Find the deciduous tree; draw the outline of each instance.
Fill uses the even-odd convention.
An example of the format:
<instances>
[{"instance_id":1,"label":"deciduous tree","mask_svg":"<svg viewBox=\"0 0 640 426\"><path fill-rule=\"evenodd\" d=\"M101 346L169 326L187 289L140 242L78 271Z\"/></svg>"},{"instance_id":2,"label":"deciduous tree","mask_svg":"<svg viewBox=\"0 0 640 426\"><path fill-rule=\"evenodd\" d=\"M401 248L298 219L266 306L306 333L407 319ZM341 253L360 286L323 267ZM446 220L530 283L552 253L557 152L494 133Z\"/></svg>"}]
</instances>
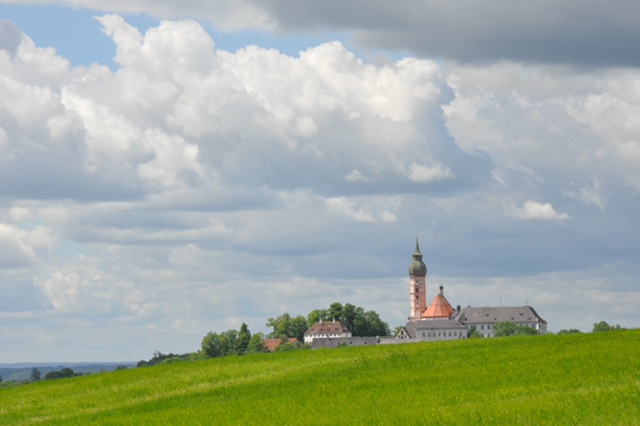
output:
<instances>
[{"instance_id":1,"label":"deciduous tree","mask_svg":"<svg viewBox=\"0 0 640 426\"><path fill-rule=\"evenodd\" d=\"M239 355L243 354L247 351L251 338L251 334L246 323L243 322L241 326L235 346L235 353Z\"/></svg>"},{"instance_id":2,"label":"deciduous tree","mask_svg":"<svg viewBox=\"0 0 640 426\"><path fill-rule=\"evenodd\" d=\"M311 326L316 323L322 321L324 322L329 321L329 314L328 310L324 309L317 309L310 312L307 317L307 322L309 326Z\"/></svg>"},{"instance_id":3,"label":"deciduous tree","mask_svg":"<svg viewBox=\"0 0 640 426\"><path fill-rule=\"evenodd\" d=\"M269 335L270 338L280 338L284 337L291 338L295 338L302 342L304 338L304 333L309 327L307 320L304 316L300 315L292 318L287 312L277 318L268 318L266 325L274 330Z\"/></svg>"},{"instance_id":4,"label":"deciduous tree","mask_svg":"<svg viewBox=\"0 0 640 426\"><path fill-rule=\"evenodd\" d=\"M386 336L390 334L390 329L388 324L380 319L379 314L374 311L366 311L362 308L348 303L343 306L340 302L333 302L327 310L316 310L309 314L309 327L319 321L316 317L320 317L323 312L327 315L321 320L326 321L333 320L341 322L343 326L350 330L353 336Z\"/></svg>"},{"instance_id":5,"label":"deciduous tree","mask_svg":"<svg viewBox=\"0 0 640 426\"><path fill-rule=\"evenodd\" d=\"M611 331L624 329L618 324L614 325L616 326L610 325L605 321L601 321L599 322L594 324L594 326L592 330L592 332L596 332Z\"/></svg>"},{"instance_id":6,"label":"deciduous tree","mask_svg":"<svg viewBox=\"0 0 640 426\"><path fill-rule=\"evenodd\" d=\"M510 321L504 321L494 325L493 329L494 331L494 336L499 337L504 337L513 335L517 333L517 328L516 324Z\"/></svg>"},{"instance_id":7,"label":"deciduous tree","mask_svg":"<svg viewBox=\"0 0 640 426\"><path fill-rule=\"evenodd\" d=\"M40 371L36 368L33 368L30 375L30 381L37 381L41 379L41 375Z\"/></svg>"},{"instance_id":8,"label":"deciduous tree","mask_svg":"<svg viewBox=\"0 0 640 426\"><path fill-rule=\"evenodd\" d=\"M566 334L578 334L582 333L580 330L576 329L562 329L556 333L559 335Z\"/></svg>"},{"instance_id":9,"label":"deciduous tree","mask_svg":"<svg viewBox=\"0 0 640 426\"><path fill-rule=\"evenodd\" d=\"M263 341L264 337L262 333L254 333L251 337L246 353L250 354L257 353L266 353L270 351L266 346Z\"/></svg>"},{"instance_id":10,"label":"deciduous tree","mask_svg":"<svg viewBox=\"0 0 640 426\"><path fill-rule=\"evenodd\" d=\"M534 335L539 334L538 330L528 326L521 325L517 325L510 321L504 321L494 325L494 336L499 337L503 337L515 335Z\"/></svg>"}]
</instances>

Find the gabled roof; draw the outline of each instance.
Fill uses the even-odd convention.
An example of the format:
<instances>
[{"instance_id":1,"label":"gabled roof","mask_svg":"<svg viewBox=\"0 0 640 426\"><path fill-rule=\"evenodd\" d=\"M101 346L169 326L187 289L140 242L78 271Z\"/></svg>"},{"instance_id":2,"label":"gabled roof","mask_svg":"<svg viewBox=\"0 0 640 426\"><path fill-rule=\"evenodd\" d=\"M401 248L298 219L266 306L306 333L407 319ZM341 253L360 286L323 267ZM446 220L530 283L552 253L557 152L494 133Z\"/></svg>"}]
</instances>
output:
<instances>
[{"instance_id":1,"label":"gabled roof","mask_svg":"<svg viewBox=\"0 0 640 426\"><path fill-rule=\"evenodd\" d=\"M336 334L340 334L349 333L349 330L345 327L339 321L329 322L321 322L316 323L303 334L308 335L315 335Z\"/></svg>"},{"instance_id":2,"label":"gabled roof","mask_svg":"<svg viewBox=\"0 0 640 426\"><path fill-rule=\"evenodd\" d=\"M443 288L444 287L440 286L440 293L436 295L431 304L421 315L421 318L426 319L448 319L454 312L454 310L449 303L445 297L443 293Z\"/></svg>"},{"instance_id":3,"label":"gabled roof","mask_svg":"<svg viewBox=\"0 0 640 426\"><path fill-rule=\"evenodd\" d=\"M459 330L461 331L466 330L466 326L452 319L445 319L421 320L411 319L405 326L406 333L412 338L416 338L418 331L447 330Z\"/></svg>"},{"instance_id":4,"label":"gabled roof","mask_svg":"<svg viewBox=\"0 0 640 426\"><path fill-rule=\"evenodd\" d=\"M263 342L269 351L272 352L281 344L281 339L263 339ZM293 343L297 341L297 339L295 338L288 338L287 341L289 343Z\"/></svg>"},{"instance_id":5,"label":"gabled roof","mask_svg":"<svg viewBox=\"0 0 640 426\"><path fill-rule=\"evenodd\" d=\"M521 306L517 307L470 307L464 308L456 318L460 322L464 324L485 323L497 323L505 321L510 321L516 323L534 322L539 323L546 324L547 322L539 316L535 310L529 306Z\"/></svg>"},{"instance_id":6,"label":"gabled roof","mask_svg":"<svg viewBox=\"0 0 640 426\"><path fill-rule=\"evenodd\" d=\"M466 330L466 327L454 320L446 319L436 319L434 320L420 320L414 321L415 330L423 330L446 329L455 329Z\"/></svg>"}]
</instances>

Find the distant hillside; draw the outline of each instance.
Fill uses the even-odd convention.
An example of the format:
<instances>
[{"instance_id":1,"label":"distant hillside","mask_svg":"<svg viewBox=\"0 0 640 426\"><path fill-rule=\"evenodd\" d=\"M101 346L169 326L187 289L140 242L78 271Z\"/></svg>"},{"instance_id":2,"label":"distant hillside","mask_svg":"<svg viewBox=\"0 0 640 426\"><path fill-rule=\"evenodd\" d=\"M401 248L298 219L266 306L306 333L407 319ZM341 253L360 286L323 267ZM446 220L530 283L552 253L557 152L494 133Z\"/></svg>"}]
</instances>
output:
<instances>
[{"instance_id":1,"label":"distant hillside","mask_svg":"<svg viewBox=\"0 0 640 426\"><path fill-rule=\"evenodd\" d=\"M37 368L43 377L46 373L64 368L70 368L76 373L89 374L114 371L120 365L124 365L131 368L135 367L136 363L16 363L12 364L0 364L0 376L4 382L9 380L20 381L29 379L33 368Z\"/></svg>"},{"instance_id":2,"label":"distant hillside","mask_svg":"<svg viewBox=\"0 0 640 426\"><path fill-rule=\"evenodd\" d=\"M635 425L640 417L640 329L589 334L532 336L362 347L350 347L240 356L171 364L37 383L0 390L0 424L182 424L284 424L299 425L400 424L404 425L445 424L553 425L562 424L598 425Z\"/></svg>"}]
</instances>

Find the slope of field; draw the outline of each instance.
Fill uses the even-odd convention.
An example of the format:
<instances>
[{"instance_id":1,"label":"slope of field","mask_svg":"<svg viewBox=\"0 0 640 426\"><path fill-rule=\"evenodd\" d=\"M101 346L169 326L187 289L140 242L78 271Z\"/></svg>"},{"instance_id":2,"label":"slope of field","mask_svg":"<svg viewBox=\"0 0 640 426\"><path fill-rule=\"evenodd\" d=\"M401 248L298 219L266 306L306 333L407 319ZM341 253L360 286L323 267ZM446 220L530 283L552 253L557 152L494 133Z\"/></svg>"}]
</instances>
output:
<instances>
[{"instance_id":1,"label":"slope of field","mask_svg":"<svg viewBox=\"0 0 640 426\"><path fill-rule=\"evenodd\" d=\"M640 330L578 335L518 337L294 352L237 357L174 364L44 382L0 390L0 424L276 424L280 425L323 424L537 424L626 425L636 424L640 418Z\"/></svg>"}]
</instances>

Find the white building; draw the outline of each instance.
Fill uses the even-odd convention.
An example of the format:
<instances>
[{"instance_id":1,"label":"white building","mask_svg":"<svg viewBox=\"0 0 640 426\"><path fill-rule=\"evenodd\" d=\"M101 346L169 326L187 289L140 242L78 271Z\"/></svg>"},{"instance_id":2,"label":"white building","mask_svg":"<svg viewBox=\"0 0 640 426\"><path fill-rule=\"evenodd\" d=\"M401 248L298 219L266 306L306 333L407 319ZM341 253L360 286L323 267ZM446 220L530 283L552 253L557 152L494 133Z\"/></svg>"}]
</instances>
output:
<instances>
[{"instance_id":1,"label":"white building","mask_svg":"<svg viewBox=\"0 0 640 426\"><path fill-rule=\"evenodd\" d=\"M338 321L326 322L320 321L315 324L304 333L304 343L312 343L315 338L348 338L352 337L352 333Z\"/></svg>"},{"instance_id":2,"label":"white building","mask_svg":"<svg viewBox=\"0 0 640 426\"><path fill-rule=\"evenodd\" d=\"M455 317L458 323L465 325L469 332L473 328L484 337L494 337L494 328L497 323L508 321L520 326L527 326L537 330L539 334L545 334L547 331L547 322L538 315L534 308L526 305L525 306L509 307L468 307L463 309Z\"/></svg>"},{"instance_id":3,"label":"white building","mask_svg":"<svg viewBox=\"0 0 640 426\"><path fill-rule=\"evenodd\" d=\"M420 341L444 340L466 338L474 329L484 337L495 337L494 328L497 323L508 321L517 325L530 327L542 334L547 333L547 322L539 316L531 306L501 307L469 307L462 309L458 308L454 310L445 297L442 285L430 305L426 308L426 283L427 268L423 261L417 238L412 261L409 266L410 304L410 311L409 320L397 336L398 339Z\"/></svg>"}]
</instances>

